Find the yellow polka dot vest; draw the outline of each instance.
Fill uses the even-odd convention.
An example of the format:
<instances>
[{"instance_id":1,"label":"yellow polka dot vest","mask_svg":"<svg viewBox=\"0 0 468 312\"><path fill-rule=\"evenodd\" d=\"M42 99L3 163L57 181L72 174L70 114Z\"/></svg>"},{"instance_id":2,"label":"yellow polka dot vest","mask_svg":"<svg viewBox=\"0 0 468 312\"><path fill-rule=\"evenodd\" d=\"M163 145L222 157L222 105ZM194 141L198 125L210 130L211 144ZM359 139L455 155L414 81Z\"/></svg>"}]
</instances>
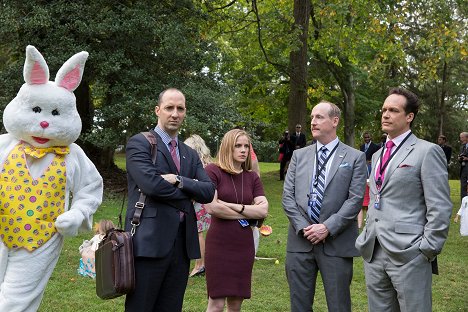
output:
<instances>
[{"instance_id":1,"label":"yellow polka dot vest","mask_svg":"<svg viewBox=\"0 0 468 312\"><path fill-rule=\"evenodd\" d=\"M24 248L30 251L38 248L50 239L57 231L54 224L57 217L64 212L65 202L66 176L65 155L56 155L50 164L38 179L33 179L27 166L23 144L18 144L12 151L4 163L3 169L0 175L0 237L8 248Z\"/></svg>"}]
</instances>

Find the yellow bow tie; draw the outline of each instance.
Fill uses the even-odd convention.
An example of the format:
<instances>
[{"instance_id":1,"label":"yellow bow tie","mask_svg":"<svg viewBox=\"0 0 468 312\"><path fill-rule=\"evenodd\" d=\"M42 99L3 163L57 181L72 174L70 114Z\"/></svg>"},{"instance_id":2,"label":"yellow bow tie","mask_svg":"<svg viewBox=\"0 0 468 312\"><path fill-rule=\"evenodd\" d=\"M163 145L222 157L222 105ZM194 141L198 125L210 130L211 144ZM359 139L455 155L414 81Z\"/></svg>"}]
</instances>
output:
<instances>
[{"instance_id":1,"label":"yellow bow tie","mask_svg":"<svg viewBox=\"0 0 468 312\"><path fill-rule=\"evenodd\" d=\"M44 157L47 153L53 153L59 155L65 155L69 153L69 147L57 147L39 148L29 145L24 145L24 150L25 154L29 155L35 158L40 158Z\"/></svg>"}]
</instances>

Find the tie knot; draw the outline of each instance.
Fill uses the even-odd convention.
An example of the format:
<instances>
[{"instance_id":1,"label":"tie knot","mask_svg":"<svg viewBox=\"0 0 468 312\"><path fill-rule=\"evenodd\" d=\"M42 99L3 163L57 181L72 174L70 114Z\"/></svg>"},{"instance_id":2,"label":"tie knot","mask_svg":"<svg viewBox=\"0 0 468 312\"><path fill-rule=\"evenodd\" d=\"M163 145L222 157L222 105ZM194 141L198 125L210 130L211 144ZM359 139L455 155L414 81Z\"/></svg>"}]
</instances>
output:
<instances>
[{"instance_id":1,"label":"tie knot","mask_svg":"<svg viewBox=\"0 0 468 312\"><path fill-rule=\"evenodd\" d=\"M172 148L176 148L177 147L177 143L175 139L172 139L170 142L170 144Z\"/></svg>"},{"instance_id":2,"label":"tie knot","mask_svg":"<svg viewBox=\"0 0 468 312\"><path fill-rule=\"evenodd\" d=\"M329 150L324 146L322 146L320 149L322 153L325 153Z\"/></svg>"},{"instance_id":3,"label":"tie knot","mask_svg":"<svg viewBox=\"0 0 468 312\"><path fill-rule=\"evenodd\" d=\"M391 141L386 142L386 148L389 149L393 148L395 146L394 142L390 140Z\"/></svg>"}]
</instances>

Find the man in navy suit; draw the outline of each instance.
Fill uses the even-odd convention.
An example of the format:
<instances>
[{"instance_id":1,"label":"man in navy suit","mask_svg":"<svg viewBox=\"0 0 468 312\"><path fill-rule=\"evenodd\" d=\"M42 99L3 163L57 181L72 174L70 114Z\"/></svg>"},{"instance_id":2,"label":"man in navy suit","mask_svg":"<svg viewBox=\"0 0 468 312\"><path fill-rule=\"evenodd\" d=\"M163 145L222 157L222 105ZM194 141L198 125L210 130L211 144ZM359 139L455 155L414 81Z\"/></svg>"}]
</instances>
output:
<instances>
[{"instance_id":1,"label":"man in navy suit","mask_svg":"<svg viewBox=\"0 0 468 312\"><path fill-rule=\"evenodd\" d=\"M294 132L291 136L291 141L294 142L295 148L296 149L302 148L306 146L306 139L305 134L301 132L302 127L300 124L296 124L296 132Z\"/></svg>"},{"instance_id":2,"label":"man in navy suit","mask_svg":"<svg viewBox=\"0 0 468 312\"><path fill-rule=\"evenodd\" d=\"M130 312L157 311L181 311L189 273L190 260L200 257L195 211L192 202L207 203L211 202L214 196L215 189L210 179L206 174L197 153L178 139L178 132L186 114L185 98L181 91L171 88L160 93L155 112L158 117L158 123L153 132L157 141L157 155L155 165L152 160L151 145L142 133L129 138L126 149L126 162L128 185L128 203L125 229L130 232L132 226L131 221L135 212L135 203L139 200L140 191L147 195L140 222L133 236L136 286L135 291L126 297L125 311Z\"/></svg>"},{"instance_id":3,"label":"man in navy suit","mask_svg":"<svg viewBox=\"0 0 468 312\"><path fill-rule=\"evenodd\" d=\"M365 143L360 146L360 151L364 152L366 156L366 160L368 168L368 174L370 174L371 168L371 163L372 155L381 148L371 140L371 136L368 131L363 134L364 142Z\"/></svg>"}]
</instances>

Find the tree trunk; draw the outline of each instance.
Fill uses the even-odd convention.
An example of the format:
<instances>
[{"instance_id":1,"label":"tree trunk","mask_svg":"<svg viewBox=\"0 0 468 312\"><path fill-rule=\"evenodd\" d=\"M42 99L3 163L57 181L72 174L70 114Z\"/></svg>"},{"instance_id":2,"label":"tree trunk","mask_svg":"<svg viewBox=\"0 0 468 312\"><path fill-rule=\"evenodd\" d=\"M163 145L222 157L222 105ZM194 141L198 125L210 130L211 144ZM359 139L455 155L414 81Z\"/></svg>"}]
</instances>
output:
<instances>
[{"instance_id":1,"label":"tree trunk","mask_svg":"<svg viewBox=\"0 0 468 312\"><path fill-rule=\"evenodd\" d=\"M90 96L89 84L83 80L78 87L74 92L76 99L76 106L82 122L82 129L81 133L88 133L91 129L93 123L94 113L94 108L91 101Z\"/></svg>"},{"instance_id":2,"label":"tree trunk","mask_svg":"<svg viewBox=\"0 0 468 312\"><path fill-rule=\"evenodd\" d=\"M307 114L307 45L309 17L311 6L309 0L294 0L294 12L295 28L303 29L299 38L301 44L298 50L295 50L290 53L290 89L288 101L288 127L291 132L295 130L295 126L297 123L304 125L306 120Z\"/></svg>"},{"instance_id":3,"label":"tree trunk","mask_svg":"<svg viewBox=\"0 0 468 312\"><path fill-rule=\"evenodd\" d=\"M442 79L441 93L440 97L439 110L439 117L438 121L439 135L443 134L444 132L444 122L446 114L445 100L446 92L445 84L447 79L447 63L448 62L444 61Z\"/></svg>"},{"instance_id":4,"label":"tree trunk","mask_svg":"<svg viewBox=\"0 0 468 312\"><path fill-rule=\"evenodd\" d=\"M94 114L94 107L91 100L89 84L83 80L79 87L75 91L74 93L76 97L76 106L82 122L82 129L81 133L84 134L89 133L92 129ZM89 142L85 142L80 138L77 142L83 149L88 156L98 169L110 169L115 167L113 158L114 154L114 149L107 147L103 148L96 146Z\"/></svg>"},{"instance_id":5,"label":"tree trunk","mask_svg":"<svg viewBox=\"0 0 468 312\"><path fill-rule=\"evenodd\" d=\"M351 65L344 60L341 60L342 66L338 66L335 64L328 62L327 65L338 84L342 93L344 100L342 107L343 115L341 119L344 120L344 143L350 146L354 147L355 141L355 84L352 65Z\"/></svg>"},{"instance_id":6,"label":"tree trunk","mask_svg":"<svg viewBox=\"0 0 468 312\"><path fill-rule=\"evenodd\" d=\"M342 91L344 99L343 107L344 127L344 143L354 148L355 140L355 95L354 78L352 73L348 72L346 75L346 81L342 87Z\"/></svg>"}]
</instances>

